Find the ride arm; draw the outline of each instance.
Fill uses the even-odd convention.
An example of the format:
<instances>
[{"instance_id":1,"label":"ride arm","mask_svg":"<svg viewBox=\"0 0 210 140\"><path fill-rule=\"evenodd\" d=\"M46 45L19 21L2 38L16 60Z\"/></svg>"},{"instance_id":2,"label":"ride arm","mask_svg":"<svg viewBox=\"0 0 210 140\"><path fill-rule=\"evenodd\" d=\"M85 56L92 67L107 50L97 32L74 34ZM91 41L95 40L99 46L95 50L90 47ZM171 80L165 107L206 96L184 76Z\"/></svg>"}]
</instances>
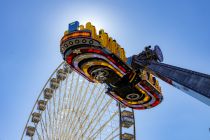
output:
<instances>
[{"instance_id":1,"label":"ride arm","mask_svg":"<svg viewBox=\"0 0 210 140\"><path fill-rule=\"evenodd\" d=\"M161 51L159 52L155 50L151 50L150 47L146 47L144 51L138 55L135 55L130 58L132 68L136 70L146 70L169 84L183 91L189 95L193 97L210 106L210 75L205 74L186 69L166 64L162 63L159 62L163 60L163 59Z\"/></svg>"}]
</instances>

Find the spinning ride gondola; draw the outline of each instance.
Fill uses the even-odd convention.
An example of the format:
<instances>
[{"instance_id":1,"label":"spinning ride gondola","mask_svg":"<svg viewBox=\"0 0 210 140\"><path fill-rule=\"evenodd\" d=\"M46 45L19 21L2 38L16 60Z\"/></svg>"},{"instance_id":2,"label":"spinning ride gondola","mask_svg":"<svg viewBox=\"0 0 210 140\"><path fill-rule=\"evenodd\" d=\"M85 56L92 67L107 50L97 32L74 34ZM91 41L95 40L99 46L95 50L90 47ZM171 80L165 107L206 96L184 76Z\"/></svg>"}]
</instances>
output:
<instances>
[{"instance_id":1,"label":"spinning ride gondola","mask_svg":"<svg viewBox=\"0 0 210 140\"><path fill-rule=\"evenodd\" d=\"M97 35L95 27L88 22L85 27L81 24L80 26L78 21L71 23L70 22L68 31L65 32L60 44L60 50L63 56L63 58L72 68L91 82L100 83L104 83L108 85L107 93L116 100L120 102L126 106L130 107L134 109L145 109L154 107L158 105L162 101L163 97L161 93L161 89L156 78L152 74L148 72L143 70L140 72L133 69L127 62L124 49L120 47L120 46L115 40L108 36L108 34L101 29Z\"/></svg>"}]
</instances>

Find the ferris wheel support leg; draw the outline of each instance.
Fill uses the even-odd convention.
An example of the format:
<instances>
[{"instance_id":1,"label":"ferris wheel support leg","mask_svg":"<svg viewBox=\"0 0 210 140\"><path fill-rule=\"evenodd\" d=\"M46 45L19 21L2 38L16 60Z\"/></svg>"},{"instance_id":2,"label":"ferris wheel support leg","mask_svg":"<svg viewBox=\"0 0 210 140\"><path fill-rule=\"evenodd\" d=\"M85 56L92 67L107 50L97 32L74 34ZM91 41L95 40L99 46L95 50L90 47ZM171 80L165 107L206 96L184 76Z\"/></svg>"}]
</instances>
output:
<instances>
[{"instance_id":1,"label":"ferris wheel support leg","mask_svg":"<svg viewBox=\"0 0 210 140\"><path fill-rule=\"evenodd\" d=\"M210 106L210 75L205 74L182 68L166 64L157 62L151 61L145 68L156 76L158 77L169 84L183 91L189 95L206 104L209 106Z\"/></svg>"},{"instance_id":2,"label":"ferris wheel support leg","mask_svg":"<svg viewBox=\"0 0 210 140\"><path fill-rule=\"evenodd\" d=\"M122 122L121 117L121 113L119 113L119 118L120 122L119 120L120 133L120 139L118 140L122 140L122 127L121 120ZM119 112L121 112L121 107L119 102L118 104Z\"/></svg>"}]
</instances>

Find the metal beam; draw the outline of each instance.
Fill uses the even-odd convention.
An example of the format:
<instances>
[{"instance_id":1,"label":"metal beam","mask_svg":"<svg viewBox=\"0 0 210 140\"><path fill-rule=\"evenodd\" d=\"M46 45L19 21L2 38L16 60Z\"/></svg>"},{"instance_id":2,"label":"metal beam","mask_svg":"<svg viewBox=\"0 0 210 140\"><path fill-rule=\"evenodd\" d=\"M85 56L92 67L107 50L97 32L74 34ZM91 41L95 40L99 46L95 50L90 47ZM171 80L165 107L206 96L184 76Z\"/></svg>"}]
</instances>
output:
<instances>
[{"instance_id":1,"label":"metal beam","mask_svg":"<svg viewBox=\"0 0 210 140\"><path fill-rule=\"evenodd\" d=\"M150 61L149 64L147 62L147 66L143 67L147 70L164 81L177 88L183 91L189 95L210 106L210 75L205 74L182 68L166 64L153 61ZM137 63L142 69L142 67L145 63L138 60L138 63Z\"/></svg>"}]
</instances>

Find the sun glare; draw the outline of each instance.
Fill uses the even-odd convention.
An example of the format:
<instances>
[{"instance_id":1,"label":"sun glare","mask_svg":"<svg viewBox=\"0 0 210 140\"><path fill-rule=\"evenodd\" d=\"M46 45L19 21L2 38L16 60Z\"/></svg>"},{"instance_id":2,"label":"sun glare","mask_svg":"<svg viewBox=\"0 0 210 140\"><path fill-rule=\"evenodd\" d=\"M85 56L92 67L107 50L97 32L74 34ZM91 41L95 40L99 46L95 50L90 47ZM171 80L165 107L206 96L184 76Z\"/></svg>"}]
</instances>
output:
<instances>
[{"instance_id":1,"label":"sun glare","mask_svg":"<svg viewBox=\"0 0 210 140\"><path fill-rule=\"evenodd\" d=\"M50 26L54 26L50 29L55 29L57 33L58 32L63 32L68 29L68 24L75 21L79 21L80 24L84 25L88 22L90 22L96 27L97 33L100 29L104 29L107 32L112 34L121 28L118 26L122 26L122 17L114 11L109 9L108 11L105 7L96 4L94 5L89 5L87 6L83 5L77 4L79 3L73 5L64 7L62 10L55 11L53 24Z\"/></svg>"}]
</instances>

